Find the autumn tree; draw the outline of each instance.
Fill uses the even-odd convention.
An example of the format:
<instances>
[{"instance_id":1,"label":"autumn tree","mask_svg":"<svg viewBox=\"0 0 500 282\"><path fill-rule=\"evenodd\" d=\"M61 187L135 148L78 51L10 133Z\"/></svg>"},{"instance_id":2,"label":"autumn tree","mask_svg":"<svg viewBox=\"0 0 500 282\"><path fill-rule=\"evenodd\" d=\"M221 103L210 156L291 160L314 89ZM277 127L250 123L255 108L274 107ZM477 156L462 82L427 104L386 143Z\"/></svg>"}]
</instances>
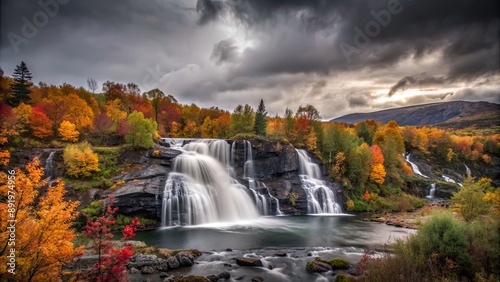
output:
<instances>
[{"instance_id":1,"label":"autumn tree","mask_svg":"<svg viewBox=\"0 0 500 282\"><path fill-rule=\"evenodd\" d=\"M107 101L105 105L105 111L109 118L113 121L114 125L117 125L119 120L123 119L127 117L127 112L123 110L123 102L119 99L115 99L113 100Z\"/></svg>"},{"instance_id":2,"label":"autumn tree","mask_svg":"<svg viewBox=\"0 0 500 282\"><path fill-rule=\"evenodd\" d=\"M104 93L106 101L112 101L118 99L122 101L122 103L126 92L126 86L122 84L109 81L107 81L103 83L103 85L102 89Z\"/></svg>"},{"instance_id":3,"label":"autumn tree","mask_svg":"<svg viewBox=\"0 0 500 282\"><path fill-rule=\"evenodd\" d=\"M69 145L64 149L63 154L64 163L66 167L66 173L69 177L78 178L83 178L90 177L93 172L99 172L100 170L98 166L99 159L97 154L93 152L89 143L87 142L77 144L73 145Z\"/></svg>"},{"instance_id":4,"label":"autumn tree","mask_svg":"<svg viewBox=\"0 0 500 282\"><path fill-rule=\"evenodd\" d=\"M63 121L60 125L58 131L61 138L61 140L66 141L76 142L80 133L76 130L76 125L68 121Z\"/></svg>"},{"instance_id":5,"label":"autumn tree","mask_svg":"<svg viewBox=\"0 0 500 282\"><path fill-rule=\"evenodd\" d=\"M31 82L32 76L31 72L28 69L25 63L21 61L21 64L16 66L13 76L14 81L11 86L12 91L12 95L8 98L6 102L11 106L16 107L22 102L26 103L29 101L31 92L30 88L32 84Z\"/></svg>"},{"instance_id":6,"label":"autumn tree","mask_svg":"<svg viewBox=\"0 0 500 282\"><path fill-rule=\"evenodd\" d=\"M17 107L13 109L13 112L21 129L23 132L27 130L28 130L30 122L31 112L32 114L32 108L31 106L24 103L20 103Z\"/></svg>"},{"instance_id":7,"label":"autumn tree","mask_svg":"<svg viewBox=\"0 0 500 282\"><path fill-rule=\"evenodd\" d=\"M230 114L226 112L217 118L213 123L214 132L218 134L214 137L221 138L229 138L231 133L231 118Z\"/></svg>"},{"instance_id":8,"label":"autumn tree","mask_svg":"<svg viewBox=\"0 0 500 282\"><path fill-rule=\"evenodd\" d=\"M293 111L288 108L287 107L285 111L284 122L284 128L285 134L288 139L291 139L293 135L295 120L294 121Z\"/></svg>"},{"instance_id":9,"label":"autumn tree","mask_svg":"<svg viewBox=\"0 0 500 282\"><path fill-rule=\"evenodd\" d=\"M144 94L144 96L150 99L154 112L154 117L156 122L158 122L158 116L160 107L160 103L161 101L165 96L165 95L162 91L157 88L154 89L149 91Z\"/></svg>"},{"instance_id":10,"label":"autumn tree","mask_svg":"<svg viewBox=\"0 0 500 282\"><path fill-rule=\"evenodd\" d=\"M255 114L254 129L254 133L258 135L264 136L266 135L267 123L267 112L264 104L263 99L261 99L259 105Z\"/></svg>"},{"instance_id":11,"label":"autumn tree","mask_svg":"<svg viewBox=\"0 0 500 282\"><path fill-rule=\"evenodd\" d=\"M154 146L153 135L156 130L157 126L156 122L145 118L142 112L137 112L135 111L129 115L127 119L130 127L129 132L125 137L125 141L130 145L135 148L151 148Z\"/></svg>"},{"instance_id":12,"label":"autumn tree","mask_svg":"<svg viewBox=\"0 0 500 282\"><path fill-rule=\"evenodd\" d=\"M42 111L44 112L51 122L52 126L52 130L55 132L63 120L64 122L67 111L67 107L65 103L62 99L63 98L54 98L57 100L50 100L44 99L44 102L39 105L40 106Z\"/></svg>"},{"instance_id":13,"label":"autumn tree","mask_svg":"<svg viewBox=\"0 0 500 282\"><path fill-rule=\"evenodd\" d=\"M372 145L370 148L372 152L372 159L370 176L370 180L375 183L379 185L383 184L385 180L386 172L383 164L384 162L384 155L382 154L382 150L376 145Z\"/></svg>"},{"instance_id":14,"label":"autumn tree","mask_svg":"<svg viewBox=\"0 0 500 282\"><path fill-rule=\"evenodd\" d=\"M493 191L493 187L491 185L491 179L482 178L477 181L470 177L467 177L463 182L463 187L460 188L459 191L454 194L451 200L455 203L455 208L463 218L467 221L471 221L482 215L487 213L490 209L491 205L489 202L484 199L487 192Z\"/></svg>"},{"instance_id":15,"label":"autumn tree","mask_svg":"<svg viewBox=\"0 0 500 282\"><path fill-rule=\"evenodd\" d=\"M8 143L9 139L19 135L20 132L16 118L13 112L11 107L0 101L0 145L4 145L4 144Z\"/></svg>"},{"instance_id":16,"label":"autumn tree","mask_svg":"<svg viewBox=\"0 0 500 282\"><path fill-rule=\"evenodd\" d=\"M47 117L40 107L34 107L30 117L30 127L34 136L38 138L42 139L53 136L54 133L52 121Z\"/></svg>"},{"instance_id":17,"label":"autumn tree","mask_svg":"<svg viewBox=\"0 0 500 282\"><path fill-rule=\"evenodd\" d=\"M5 196L0 201L0 257L0 280L4 281L60 281L64 267L74 262L75 257L81 253L81 248L75 249L72 242L76 234L72 226L77 215L76 209L79 203L64 199L65 191L63 182L58 180L50 187L44 195L38 198L40 189L47 185L47 180L42 179L44 172L37 158L27 165L25 171L18 169L14 169L15 181L4 172L0 172L0 193ZM11 248L15 248L16 264L14 276L8 272L8 257L11 253ZM15 222L15 242L9 241L11 229L6 228ZM15 185L11 185L14 181Z\"/></svg>"},{"instance_id":18,"label":"autumn tree","mask_svg":"<svg viewBox=\"0 0 500 282\"><path fill-rule=\"evenodd\" d=\"M65 119L69 120L76 125L76 129L80 132L91 131L93 127L94 113L88 105L85 100L82 99L75 94L70 94L64 99L67 108L66 111Z\"/></svg>"},{"instance_id":19,"label":"autumn tree","mask_svg":"<svg viewBox=\"0 0 500 282\"><path fill-rule=\"evenodd\" d=\"M216 137L217 133L218 132L214 132L214 123L209 116L207 116L204 121L200 128L201 137L204 138L212 138Z\"/></svg>"},{"instance_id":20,"label":"autumn tree","mask_svg":"<svg viewBox=\"0 0 500 282\"><path fill-rule=\"evenodd\" d=\"M160 102L158 112L158 124L159 122L158 130L160 134L165 136L171 132L173 122L180 123L181 119L180 109L180 105L176 102L175 98L169 95L168 97L163 98Z\"/></svg>"},{"instance_id":21,"label":"autumn tree","mask_svg":"<svg viewBox=\"0 0 500 282\"><path fill-rule=\"evenodd\" d=\"M129 258L133 255L131 244L120 249L114 247L111 241L113 235L111 232L115 221L114 216L118 208L112 205L114 197L110 196L107 201L107 206L103 215L95 219L87 218L87 224L84 228L83 234L93 241L94 248L98 255L98 260L94 267L88 269L82 273L82 278L88 281L127 281L127 273L125 267L128 263ZM134 237L140 223L136 217L130 224L126 225L123 231L123 241L127 240Z\"/></svg>"}]
</instances>

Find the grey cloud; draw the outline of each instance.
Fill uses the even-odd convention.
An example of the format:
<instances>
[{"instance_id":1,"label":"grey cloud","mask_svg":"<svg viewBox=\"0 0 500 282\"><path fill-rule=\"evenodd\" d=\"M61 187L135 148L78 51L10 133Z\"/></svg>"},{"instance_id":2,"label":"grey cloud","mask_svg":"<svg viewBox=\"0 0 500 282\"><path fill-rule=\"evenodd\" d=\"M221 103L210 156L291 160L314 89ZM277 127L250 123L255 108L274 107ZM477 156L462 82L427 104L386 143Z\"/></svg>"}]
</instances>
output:
<instances>
[{"instance_id":1,"label":"grey cloud","mask_svg":"<svg viewBox=\"0 0 500 282\"><path fill-rule=\"evenodd\" d=\"M438 76L427 76L424 74L416 76L407 76L398 81L396 84L391 87L388 96L392 96L399 91L403 91L407 88L411 86L416 88L424 86L435 85L441 85L447 81L446 77Z\"/></svg>"},{"instance_id":2,"label":"grey cloud","mask_svg":"<svg viewBox=\"0 0 500 282\"><path fill-rule=\"evenodd\" d=\"M237 57L238 55L238 46L236 46L234 40L228 39L221 41L214 45L212 53L210 57L210 59L214 61L217 64L230 63L234 61Z\"/></svg>"}]
</instances>

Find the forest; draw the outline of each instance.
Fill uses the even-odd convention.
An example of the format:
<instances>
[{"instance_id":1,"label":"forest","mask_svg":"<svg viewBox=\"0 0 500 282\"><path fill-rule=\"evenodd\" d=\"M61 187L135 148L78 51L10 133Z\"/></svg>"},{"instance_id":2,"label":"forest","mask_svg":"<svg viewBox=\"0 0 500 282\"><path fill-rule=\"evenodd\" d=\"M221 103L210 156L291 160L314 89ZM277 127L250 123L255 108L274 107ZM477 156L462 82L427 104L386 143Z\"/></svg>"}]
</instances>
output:
<instances>
[{"instance_id":1,"label":"forest","mask_svg":"<svg viewBox=\"0 0 500 282\"><path fill-rule=\"evenodd\" d=\"M101 89L94 78L88 78L87 88L73 86L69 84L51 85L41 82L36 85L32 83L33 76L23 61L10 76L0 72L0 165L3 169L0 182L1 190L0 203L2 220L8 217L8 170L15 170L9 164L11 156L19 148L63 148L65 177L47 189L43 171L38 160L31 162L24 168L15 168L17 187L22 187L22 194L16 193L17 226L18 265L21 281L50 279L59 280L67 274L64 267L82 252L82 247L75 247L72 242L83 233L96 242L97 249L117 257L117 262L102 261L98 273L86 273L88 279L111 275L102 281L121 281L125 263L132 255L132 248L116 248L102 243L103 227L115 225L114 210L109 208L100 218L91 206L85 209L90 219L80 232L74 229L77 203L64 200L64 182L73 184L77 192L95 188L107 190L117 186L108 180L122 171L114 166L115 150L153 150L162 137L184 138L245 139L269 140L305 149L321 160L329 177L343 187L346 210L350 212L408 212L424 207L428 201L414 193L414 187L426 187L430 183L416 176L404 157L411 152L431 164L438 175L440 168L456 168L456 163L465 164L480 173L484 167L498 167L500 156L500 134L498 128L449 128L402 126L393 121L384 124L371 119L353 124L325 122L314 105L303 105L294 110L284 107L283 115L269 116L263 98L258 105L237 105L232 112L216 107L202 108L194 104L180 104L173 95L154 89L143 92L135 83L104 82ZM498 281L500 254L498 246L489 250L486 246L499 242L500 189L485 175L476 175L476 179L466 178L461 189L452 197L454 216L444 212L423 224L419 232L407 242L398 242L394 248L394 255L381 258L366 257L357 267L362 281L383 281L387 275L397 277L398 270L406 278L425 273L427 281L458 281L463 280ZM7 221L0 222L0 273L7 271L8 237ZM127 220L121 224L126 230L125 238L131 238L144 218ZM433 248L429 244L442 244Z\"/></svg>"}]
</instances>

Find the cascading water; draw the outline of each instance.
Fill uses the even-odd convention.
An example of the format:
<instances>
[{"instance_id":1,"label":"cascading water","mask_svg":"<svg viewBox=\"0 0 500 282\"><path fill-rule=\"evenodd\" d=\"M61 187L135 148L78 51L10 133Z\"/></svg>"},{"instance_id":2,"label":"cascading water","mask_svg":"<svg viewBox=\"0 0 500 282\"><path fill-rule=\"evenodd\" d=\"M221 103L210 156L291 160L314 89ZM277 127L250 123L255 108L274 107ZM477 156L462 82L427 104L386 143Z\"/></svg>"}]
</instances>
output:
<instances>
[{"instance_id":1,"label":"cascading water","mask_svg":"<svg viewBox=\"0 0 500 282\"><path fill-rule=\"evenodd\" d=\"M412 154L407 154L405 158L405 159L411 166L414 173L421 176L425 178L427 178L429 177L421 173L417 165L410 161L410 155Z\"/></svg>"},{"instance_id":2,"label":"cascading water","mask_svg":"<svg viewBox=\"0 0 500 282\"><path fill-rule=\"evenodd\" d=\"M190 150L176 157L173 162L173 172L169 174L164 190L162 214L162 226L183 225L195 225L215 222L234 221L249 219L253 219L259 216L258 212L245 187L234 182L221 162L210 155L200 154L210 152L211 146L217 147L216 142L209 144L200 142L187 144L184 149ZM211 152L218 152L214 148Z\"/></svg>"},{"instance_id":3,"label":"cascading water","mask_svg":"<svg viewBox=\"0 0 500 282\"><path fill-rule=\"evenodd\" d=\"M307 197L307 209L309 214L338 214L343 212L340 205L336 203L335 196L332 190L327 186L325 181L321 180L322 176L321 175L319 166L311 161L306 151L297 149L297 152L299 156L299 170L302 187L306 193Z\"/></svg>"},{"instance_id":4,"label":"cascading water","mask_svg":"<svg viewBox=\"0 0 500 282\"><path fill-rule=\"evenodd\" d=\"M44 168L44 172L46 177L48 177L48 187L51 187L52 185L55 180L54 166L53 161L56 151L51 151L46 161Z\"/></svg>"},{"instance_id":5,"label":"cascading water","mask_svg":"<svg viewBox=\"0 0 500 282\"><path fill-rule=\"evenodd\" d=\"M431 199L435 197L435 195L436 183L432 183L429 191L429 196L428 194L427 198Z\"/></svg>"},{"instance_id":6,"label":"cascading water","mask_svg":"<svg viewBox=\"0 0 500 282\"><path fill-rule=\"evenodd\" d=\"M469 167L465 164L464 164L466 171L467 177L471 177L471 171Z\"/></svg>"},{"instance_id":7,"label":"cascading water","mask_svg":"<svg viewBox=\"0 0 500 282\"><path fill-rule=\"evenodd\" d=\"M234 172L232 165L235 164L236 141L230 146L226 141L209 139L189 140L184 141L164 139L164 142L171 144L186 144L180 149L184 152L175 158L172 165L174 172L170 173L166 182L162 202L162 226L183 225L194 225L217 222L228 222L246 219L254 219L260 215L281 214L278 200L270 195L266 186L255 180L255 174L253 164L251 146L250 142L243 141L245 158L244 177L248 181L249 187L246 187L233 178ZM272 201L276 201L276 212L272 211Z\"/></svg>"},{"instance_id":8,"label":"cascading water","mask_svg":"<svg viewBox=\"0 0 500 282\"><path fill-rule=\"evenodd\" d=\"M244 176L248 181L250 190L254 196L254 200L258 208L259 212L263 215L268 215L272 214L271 208L272 204L271 199L276 202L276 215L282 215L282 212L280 211L278 199L270 195L269 190L263 183L258 182L255 178L255 170L253 160L252 150L251 143L246 140L243 141L245 157L244 170ZM236 144L236 140L235 142L232 144Z\"/></svg>"}]
</instances>

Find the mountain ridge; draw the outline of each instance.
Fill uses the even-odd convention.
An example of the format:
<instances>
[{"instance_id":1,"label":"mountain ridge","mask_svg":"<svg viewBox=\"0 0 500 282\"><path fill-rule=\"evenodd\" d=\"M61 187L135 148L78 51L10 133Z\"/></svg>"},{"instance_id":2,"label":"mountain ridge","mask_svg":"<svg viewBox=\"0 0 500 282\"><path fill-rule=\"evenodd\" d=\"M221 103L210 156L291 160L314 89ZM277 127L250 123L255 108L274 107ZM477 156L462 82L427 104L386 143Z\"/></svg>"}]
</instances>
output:
<instances>
[{"instance_id":1,"label":"mountain ridge","mask_svg":"<svg viewBox=\"0 0 500 282\"><path fill-rule=\"evenodd\" d=\"M499 125L500 119L500 104L482 101L478 102L460 101L452 101L448 102L442 102L425 104L388 109L367 113L355 113L346 115L329 120L329 122L341 122L350 124L369 119L373 119L380 122L386 123L394 119L399 125L403 126L407 125L416 126L433 125L443 127L461 128L469 126L486 127Z\"/></svg>"}]
</instances>

